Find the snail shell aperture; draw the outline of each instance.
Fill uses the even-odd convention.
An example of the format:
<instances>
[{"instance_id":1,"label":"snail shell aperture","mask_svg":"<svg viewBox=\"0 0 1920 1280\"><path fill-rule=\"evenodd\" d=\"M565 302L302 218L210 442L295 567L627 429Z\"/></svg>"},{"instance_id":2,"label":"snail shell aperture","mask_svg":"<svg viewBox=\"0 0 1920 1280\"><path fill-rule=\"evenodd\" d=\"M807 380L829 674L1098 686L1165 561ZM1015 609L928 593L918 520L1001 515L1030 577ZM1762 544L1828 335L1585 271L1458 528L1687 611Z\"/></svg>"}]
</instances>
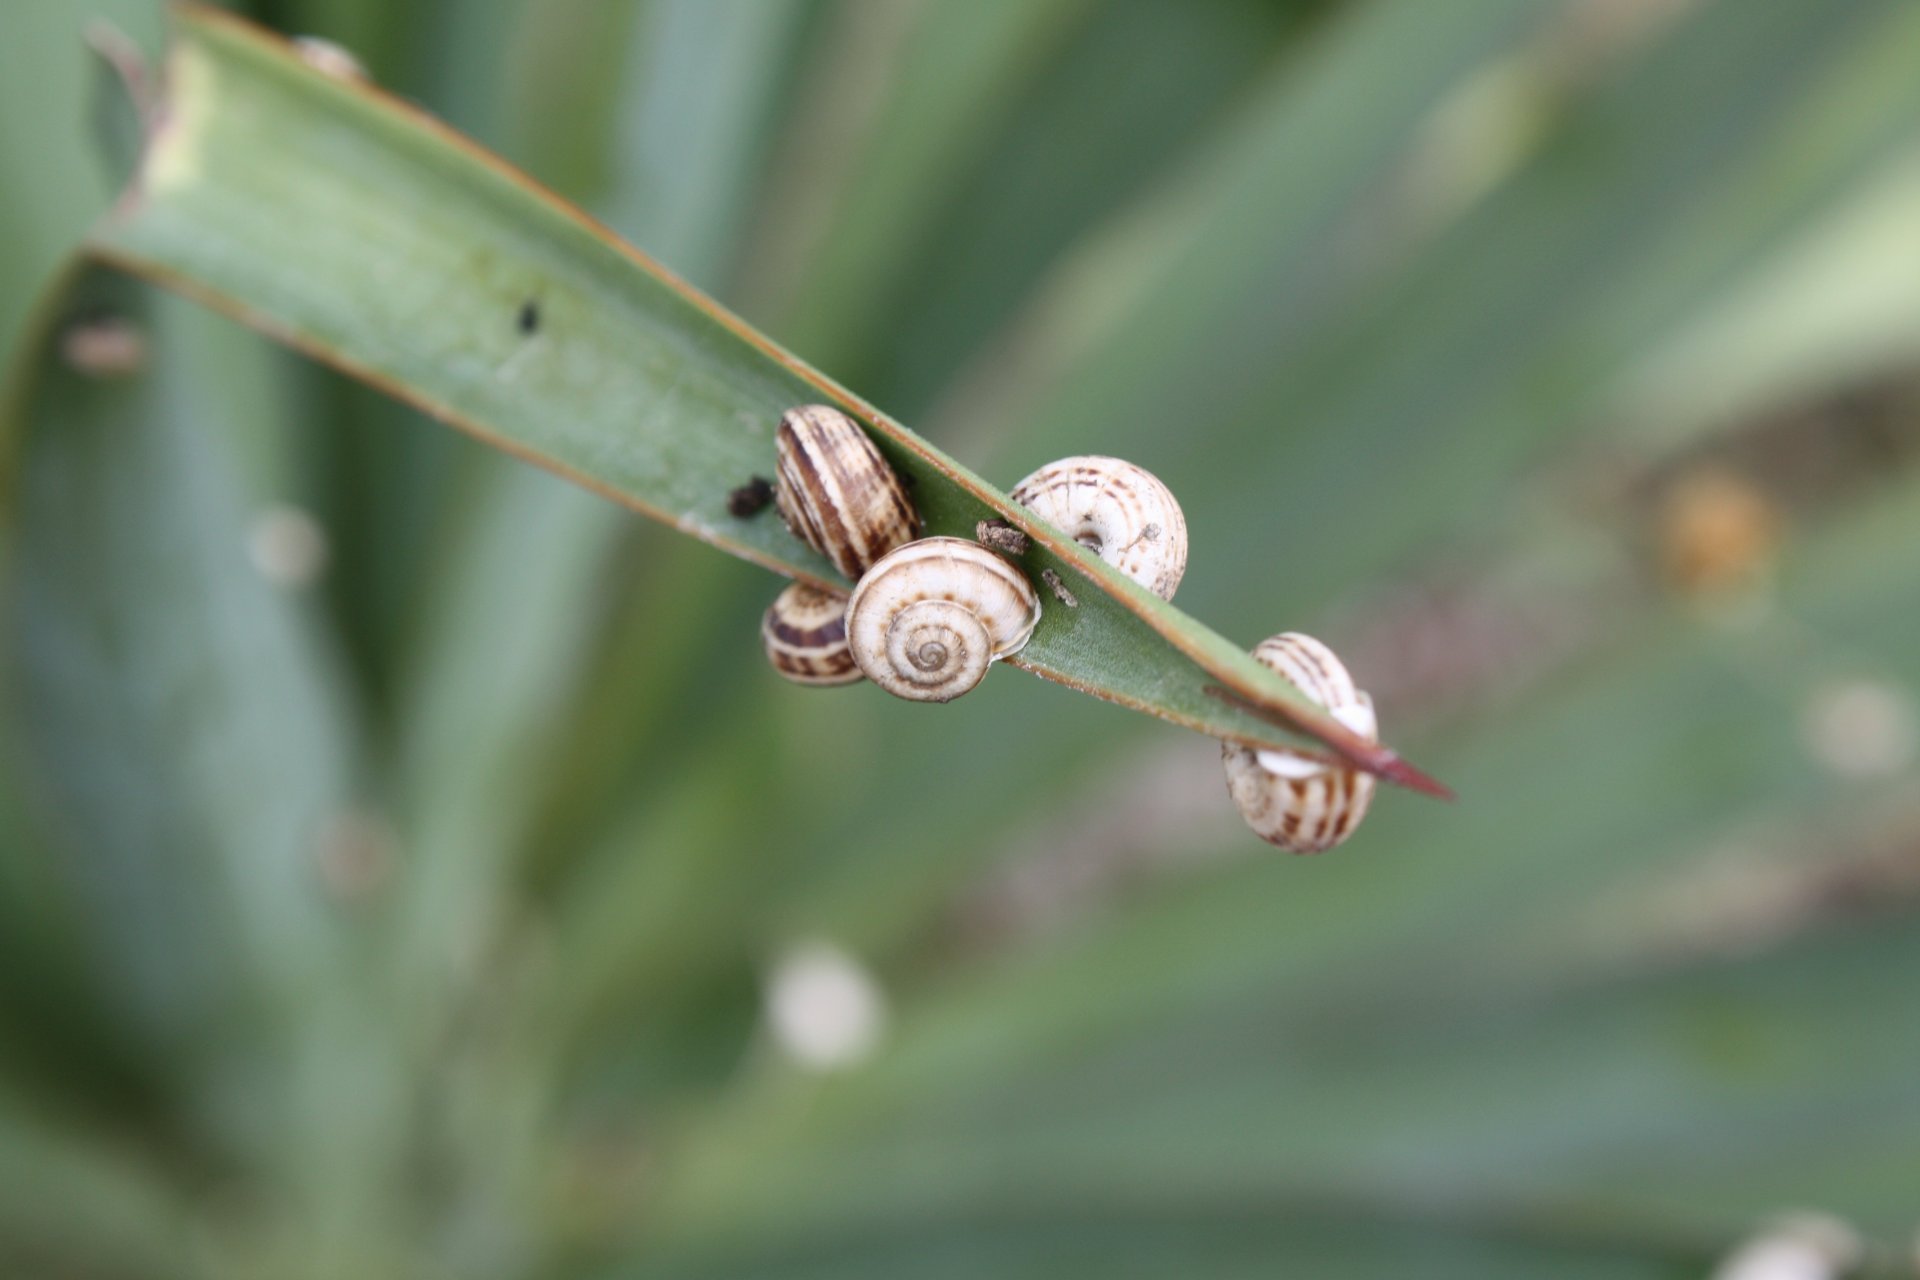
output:
<instances>
[{"instance_id":1,"label":"snail shell aperture","mask_svg":"<svg viewBox=\"0 0 1920 1280\"><path fill-rule=\"evenodd\" d=\"M1136 583L1164 599L1171 600L1184 573L1187 551L1187 531L1183 513L1168 487L1148 471L1119 459L1100 456L1076 456L1055 461L1026 477L1010 493L1013 500L1065 532Z\"/></svg>"},{"instance_id":2,"label":"snail shell aperture","mask_svg":"<svg viewBox=\"0 0 1920 1280\"><path fill-rule=\"evenodd\" d=\"M913 700L945 703L978 685L992 661L1017 653L1029 639L1041 614L1037 593L1018 569L980 544L953 537L931 537L900 548L883 557L859 582L847 607L846 626L854 659L863 673L890 693Z\"/></svg>"},{"instance_id":3,"label":"snail shell aperture","mask_svg":"<svg viewBox=\"0 0 1920 1280\"><path fill-rule=\"evenodd\" d=\"M1256 749L1223 742L1222 758L1229 792L1250 827L1267 842L1296 853L1317 853L1338 846L1354 832L1370 806L1377 780L1367 772L1289 752ZM1369 741L1377 741L1377 723L1370 698L1356 687L1346 668L1326 645L1307 635L1289 632L1266 639L1252 651L1255 658Z\"/></svg>"},{"instance_id":4,"label":"snail shell aperture","mask_svg":"<svg viewBox=\"0 0 1920 1280\"><path fill-rule=\"evenodd\" d=\"M790 681L805 685L837 685L855 682L863 678L849 649L845 627L847 596L803 583L794 583L784 589L762 616L761 633L766 654L773 668Z\"/></svg>"},{"instance_id":5,"label":"snail shell aperture","mask_svg":"<svg viewBox=\"0 0 1920 1280\"><path fill-rule=\"evenodd\" d=\"M921 520L901 481L860 426L840 410L816 404L787 410L776 429L777 475L775 503L792 533L830 559L849 580L857 579L886 553L916 538Z\"/></svg>"}]
</instances>

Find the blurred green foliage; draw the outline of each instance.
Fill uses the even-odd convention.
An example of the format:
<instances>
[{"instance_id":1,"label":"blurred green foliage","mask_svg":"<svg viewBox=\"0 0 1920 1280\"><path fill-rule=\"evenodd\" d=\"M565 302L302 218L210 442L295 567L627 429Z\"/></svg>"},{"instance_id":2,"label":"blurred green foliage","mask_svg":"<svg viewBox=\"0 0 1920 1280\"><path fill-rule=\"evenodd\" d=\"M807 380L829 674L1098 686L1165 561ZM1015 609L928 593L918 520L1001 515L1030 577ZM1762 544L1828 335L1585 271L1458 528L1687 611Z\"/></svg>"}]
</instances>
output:
<instances>
[{"instance_id":1,"label":"blurred green foliage","mask_svg":"<svg viewBox=\"0 0 1920 1280\"><path fill-rule=\"evenodd\" d=\"M44 376L29 437L8 440L4 630L9 726L0 778L0 1271L27 1276L1700 1275L1772 1213L1814 1207L1852 1222L1893 1270L1920 1216L1920 1047L1907 966L1920 963L1920 377L1920 9L1904 0L258 0L252 17L344 42L378 77L535 174L949 451L1002 483L1059 454L1111 451L1153 468L1184 500L1196 551L1181 603L1240 641L1301 627L1346 653L1393 737L1462 791L1456 807L1387 794L1352 845L1317 861L1271 855L1238 825L1207 742L1035 682L1002 677L942 711L779 685L756 653L769 577L484 450L190 307L95 272L72 277L59 316L130 315L150 347L138 377ZM0 343L19 347L34 297L115 186L92 145L86 22L102 14L157 51L164 17L150 0L23 0L0 17ZM769 975L810 938L860 957L888 1011L875 1054L840 1072L811 1070L765 1011Z\"/></svg>"}]
</instances>

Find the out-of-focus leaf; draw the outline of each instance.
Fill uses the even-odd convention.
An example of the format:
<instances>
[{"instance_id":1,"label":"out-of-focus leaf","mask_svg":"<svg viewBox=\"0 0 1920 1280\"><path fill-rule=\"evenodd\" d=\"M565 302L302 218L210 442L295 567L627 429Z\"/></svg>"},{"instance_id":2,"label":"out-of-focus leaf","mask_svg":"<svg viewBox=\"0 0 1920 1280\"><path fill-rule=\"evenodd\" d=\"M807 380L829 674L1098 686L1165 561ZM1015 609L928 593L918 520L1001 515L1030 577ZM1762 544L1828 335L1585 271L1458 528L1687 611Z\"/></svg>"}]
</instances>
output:
<instances>
[{"instance_id":1,"label":"out-of-focus leaf","mask_svg":"<svg viewBox=\"0 0 1920 1280\"><path fill-rule=\"evenodd\" d=\"M190 1206L158 1172L80 1130L51 1124L20 1099L0 1096L0 1269L13 1276L97 1275L139 1280L182 1280L200 1274L191 1249Z\"/></svg>"},{"instance_id":2,"label":"out-of-focus leaf","mask_svg":"<svg viewBox=\"0 0 1920 1280\"><path fill-rule=\"evenodd\" d=\"M913 417L925 412L962 369L989 384L1016 377L1028 354L1013 343L980 353L1031 295L1035 283L1089 231L1176 171L1282 62L1313 49L1314 34L1337 6L1316 0L1279 4L1255 0L1190 0L1175 13L1159 0L1115 0L1080 20L1044 61L1027 56L1022 79L1003 88L1015 101L1003 114L980 113L995 129L980 143L955 153L939 148L952 168L935 181L943 198L900 210L918 215L914 223L888 234L913 249L894 270L869 275L873 263L823 248L814 270L837 264L853 278L799 291L806 304L793 319L809 335L803 339L774 322L772 331L837 374L872 390L868 397ZM841 325L866 336L860 343L823 334L833 344L816 353L810 342L833 303L856 312ZM916 94L922 82L908 75L897 80L897 94ZM855 224L850 220L835 224L841 237ZM869 146L882 148L888 139L869 135ZM873 216L860 207L862 225Z\"/></svg>"},{"instance_id":3,"label":"out-of-focus leaf","mask_svg":"<svg viewBox=\"0 0 1920 1280\"><path fill-rule=\"evenodd\" d=\"M765 229L774 245L743 274L744 305L753 313L773 316L784 340L815 363L846 378L852 353L877 353L885 323L884 298L918 247L916 242L1049 55L1095 8L1084 0L918 0L877 19L872 6L842 2L793 103L798 137L789 140L787 180L772 191Z\"/></svg>"},{"instance_id":4,"label":"out-of-focus leaf","mask_svg":"<svg viewBox=\"0 0 1920 1280\"><path fill-rule=\"evenodd\" d=\"M259 36L202 12L185 13L169 63L169 111L127 199L91 241L96 252L242 315L261 327L493 441L731 552L803 578L823 580L826 565L771 520L728 515L727 491L744 476L768 469L770 425L787 405L825 398L849 406L874 429L889 460L911 477L929 532L970 533L981 518L1004 516L1034 537L1028 569L1062 571L1087 588L1079 608L1047 608L1031 643L1011 663L1078 689L1222 738L1286 747L1295 730L1394 780L1435 787L1388 749L1367 743L1238 648L1150 595L944 455L827 382L667 276L419 118L305 66ZM370 270L367 244L378 244L384 269Z\"/></svg>"},{"instance_id":5,"label":"out-of-focus leaf","mask_svg":"<svg viewBox=\"0 0 1920 1280\"><path fill-rule=\"evenodd\" d=\"M537 766L553 752L587 663L584 651L594 628L604 622L612 552L625 522L619 510L529 467L490 469L453 531L458 540L427 597L402 747L411 815L420 849L413 945L440 949L449 931L473 930L475 915L496 891L504 855L529 837L530 813L543 788L560 784ZM726 9L684 0L664 0L629 16L627 94L649 105L628 103L610 125L615 150L631 158L615 191L601 194L607 215L702 275L713 274L729 249L728 217L759 135L769 69L779 55L796 10L785 3ZM548 62L545 81L578 73L574 60ZM571 167L592 169L589 157L574 151ZM650 635L669 631L655 619ZM671 97L677 110L659 109Z\"/></svg>"},{"instance_id":6,"label":"out-of-focus leaf","mask_svg":"<svg viewBox=\"0 0 1920 1280\"><path fill-rule=\"evenodd\" d=\"M1593 421L1618 377L1722 298L1767 252L1850 196L1871 165L1909 148L1920 127L1914 8L1897 2L1831 6L1797 0L1700 4L1585 81L1522 44L1512 111L1537 117L1507 179L1455 217L1417 184L1397 189L1382 164L1406 153L1408 138L1351 147L1349 132L1430 86L1416 76L1388 88L1353 83L1331 51L1260 103L1201 170L1111 236L1037 306L1027 348L1060 355L1016 403L986 399L980 430L1005 432L1020 468L1091 441L1149 464L1180 493L1197 493L1191 590L1211 615L1256 628L1308 608L1457 532L1557 440ZM1419 76L1446 70L1468 39L1457 8L1377 5L1328 35L1335 45L1423 41ZM1255 591L1225 548L1261 549L1275 567ZM1169 450L1167 423L1206 423L1207 452ZM1539 24L1572 20L1578 7L1519 6ZM1222 452L1248 459L1245 468L1218 468Z\"/></svg>"},{"instance_id":7,"label":"out-of-focus leaf","mask_svg":"<svg viewBox=\"0 0 1920 1280\"><path fill-rule=\"evenodd\" d=\"M1664 445L1730 426L1765 412L1768 407L1853 384L1911 363L1920 340L1920 262L1900 248L1920 215L1920 159L1908 158L1811 229L1756 278L1735 289L1696 324L1641 363L1618 393L1607 416L1651 445Z\"/></svg>"},{"instance_id":8,"label":"out-of-focus leaf","mask_svg":"<svg viewBox=\"0 0 1920 1280\"><path fill-rule=\"evenodd\" d=\"M826 1177L846 1178L827 1212L883 1216L924 1204L996 1203L1044 1193L1096 1200L1220 1187L1319 1188L1403 1206L1450 1204L1466 1214L1588 1215L1621 1223L1677 1223L1700 1238L1730 1241L1780 1206L1815 1203L1895 1242L1910 1222L1909 1188L1920 1173L1910 1060L1916 1048L1899 982L1882 978L1914 963L1916 935L1910 917L1796 939L1762 958L1707 956L1669 970L1518 999L1462 989L1396 1002L1388 1010L1342 1009L1326 1000L1305 1017L1254 993L1171 1019L1153 1034L1033 1075L1017 1088L920 1109L880 1139L849 1144L812 1168L811 1198ZM1158 1153L1149 1166L1125 1158L1138 1150Z\"/></svg>"},{"instance_id":9,"label":"out-of-focus leaf","mask_svg":"<svg viewBox=\"0 0 1920 1280\"><path fill-rule=\"evenodd\" d=\"M805 11L799 0L779 0L742 9L679 0L654 0L640 14L624 95L610 109L614 124L608 181L594 199L608 224L662 261L675 263L686 280L711 292L731 262L758 163L763 160L782 74Z\"/></svg>"},{"instance_id":10,"label":"out-of-focus leaf","mask_svg":"<svg viewBox=\"0 0 1920 1280\"><path fill-rule=\"evenodd\" d=\"M355 866L337 838L356 810L360 747L329 653L300 604L272 582L213 422L219 408L180 375L176 300L155 307L135 281L89 267L49 297L42 327L13 374L0 423L9 451L4 619L13 725L61 876L87 908L85 945L110 983L116 1018L175 1095L203 1157L262 1154L275 1188L311 1208L346 1257L389 1200L375 1171L391 1165L393 1086L374 1010L359 999L361 983L380 970L345 903ZM95 366L74 336L109 320L136 344L132 360Z\"/></svg>"},{"instance_id":11,"label":"out-of-focus leaf","mask_svg":"<svg viewBox=\"0 0 1920 1280\"><path fill-rule=\"evenodd\" d=\"M1001 1210L905 1221L885 1228L811 1237L795 1246L732 1260L644 1265L618 1273L652 1280L718 1280L750 1276L781 1280L876 1276L921 1280L962 1280L983 1275L1038 1280L1066 1277L1131 1278L1200 1275L1228 1280L1293 1274L1323 1277L1410 1275L1485 1280L1553 1275L1593 1280L1676 1280L1701 1274L1711 1256L1688 1241L1633 1242L1603 1239L1600 1233L1525 1222L1482 1226L1434 1220L1380 1218L1346 1206L1249 1203L1245 1196L1202 1198L1188 1208L1160 1196L1141 1202L1048 1204L1044 1197Z\"/></svg>"},{"instance_id":12,"label":"out-of-focus leaf","mask_svg":"<svg viewBox=\"0 0 1920 1280\"><path fill-rule=\"evenodd\" d=\"M139 288L97 272L82 276L50 316L33 358L20 365L4 429L14 456L8 546L8 641L26 731L52 788L64 790L57 821L100 868L96 891L122 896L128 906L182 903L175 925L191 928L154 950L133 918L107 943L124 949L124 978L154 994L158 1007L192 1005L195 982L172 967L237 929L264 964L287 964L285 972L253 976L297 986L337 941L336 913L319 892L312 844L327 819L347 807L353 751L323 654L291 603L281 598L248 559L246 525L219 458L201 437L194 391L176 381ZM63 342L79 324L117 320L145 350L142 369L123 376L84 373L62 357ZM198 919L183 904L214 885L227 905ZM220 982L243 979L241 970L222 965ZM155 921L176 913L142 910L136 916Z\"/></svg>"},{"instance_id":13,"label":"out-of-focus leaf","mask_svg":"<svg viewBox=\"0 0 1920 1280\"><path fill-rule=\"evenodd\" d=\"M1438 1196L1487 1204L1616 1205L1732 1238L1752 1218L1810 1198L1888 1233L1899 1228L1914 1174L1911 1044L1896 1032L1914 945L1910 901L1889 901L1886 921L1863 929L1818 920L1762 960L1703 949L1636 970L1630 952L1595 966L1587 920L1595 902L1692 859L1723 856L1724 814L1740 810L1773 832L1842 832L1869 801L1910 787L1911 771L1872 782L1822 774L1801 740L1799 718L1759 691L1769 652L1793 657L1796 698L1863 670L1905 689L1920 687L1920 655L1910 645L1920 569L1909 544L1919 493L1910 485L1831 530L1788 565L1781 613L1743 637L1674 617L1459 747L1449 765L1501 803L1438 826L1395 811L1369 859L1323 859L1311 880L1277 859L1244 864L980 965L919 996L898 1050L842 1088L804 1101L774 1088L702 1134L711 1183L675 1211L685 1225L724 1203L729 1232L744 1230L742 1185L781 1215L817 1191L841 1213L979 1197L1084 1180L1089 1195L1129 1194L1141 1184L1340 1188L1419 1204ZM1796 1169L1837 1170L1868 1143L1875 1154L1846 1180ZM778 1173L773 1151L807 1149L806 1133L825 1147ZM1127 1166L1123 1151L1161 1152L1151 1169ZM1728 912L1746 910L1737 881L1724 881ZM822 1191L828 1167L847 1175L839 1192Z\"/></svg>"},{"instance_id":14,"label":"out-of-focus leaf","mask_svg":"<svg viewBox=\"0 0 1920 1280\"><path fill-rule=\"evenodd\" d=\"M158 0L34 0L9 7L4 40L0 38L0 170L10 175L5 200L0 202L0 363L16 349L35 298L95 215L105 208L111 197L111 178L95 157L86 106L100 70L82 40L90 21L109 20L143 42L159 43L162 7Z\"/></svg>"}]
</instances>

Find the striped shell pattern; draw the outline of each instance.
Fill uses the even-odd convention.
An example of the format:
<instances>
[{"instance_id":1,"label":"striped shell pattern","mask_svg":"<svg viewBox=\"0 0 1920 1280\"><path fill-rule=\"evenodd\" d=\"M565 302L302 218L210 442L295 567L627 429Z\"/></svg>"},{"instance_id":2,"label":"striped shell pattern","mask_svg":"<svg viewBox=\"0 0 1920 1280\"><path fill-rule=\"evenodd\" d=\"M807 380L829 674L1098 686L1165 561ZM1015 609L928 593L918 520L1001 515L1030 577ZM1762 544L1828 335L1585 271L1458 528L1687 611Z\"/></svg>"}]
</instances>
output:
<instances>
[{"instance_id":1,"label":"striped shell pattern","mask_svg":"<svg viewBox=\"0 0 1920 1280\"><path fill-rule=\"evenodd\" d=\"M1037 470L1014 487L1011 498L1072 537L1135 582L1163 599L1171 600L1184 573L1187 554L1187 530L1184 515L1170 490L1150 472L1117 458L1089 455L1062 459Z\"/></svg>"},{"instance_id":2,"label":"striped shell pattern","mask_svg":"<svg viewBox=\"0 0 1920 1280\"><path fill-rule=\"evenodd\" d=\"M813 405L787 410L776 429L777 477L774 498L784 521L797 537L829 558L846 578L856 580L888 552L915 539L921 520L902 483L860 426L845 414L829 406Z\"/></svg>"},{"instance_id":3,"label":"striped shell pattern","mask_svg":"<svg viewBox=\"0 0 1920 1280\"><path fill-rule=\"evenodd\" d=\"M847 609L847 633L855 661L866 676L894 695L916 701L947 702L977 686L992 662L1018 652L1030 638L1040 616L1040 603L1032 586L1017 568L978 543L951 537L932 537L901 547L881 559L858 583Z\"/></svg>"},{"instance_id":4,"label":"striped shell pattern","mask_svg":"<svg viewBox=\"0 0 1920 1280\"><path fill-rule=\"evenodd\" d=\"M1222 758L1229 792L1250 827L1267 842L1296 853L1318 853L1337 846L1351 835L1368 811L1377 781L1372 774L1285 751L1259 751L1229 742L1223 744ZM1328 647L1306 634L1289 632L1266 639L1252 651L1255 658L1369 741L1377 741L1377 723L1370 698L1356 687L1344 665Z\"/></svg>"},{"instance_id":5,"label":"striped shell pattern","mask_svg":"<svg viewBox=\"0 0 1920 1280\"><path fill-rule=\"evenodd\" d=\"M762 616L761 635L769 663L786 679L804 685L841 685L863 679L849 649L845 626L847 595L796 582L784 589Z\"/></svg>"}]
</instances>

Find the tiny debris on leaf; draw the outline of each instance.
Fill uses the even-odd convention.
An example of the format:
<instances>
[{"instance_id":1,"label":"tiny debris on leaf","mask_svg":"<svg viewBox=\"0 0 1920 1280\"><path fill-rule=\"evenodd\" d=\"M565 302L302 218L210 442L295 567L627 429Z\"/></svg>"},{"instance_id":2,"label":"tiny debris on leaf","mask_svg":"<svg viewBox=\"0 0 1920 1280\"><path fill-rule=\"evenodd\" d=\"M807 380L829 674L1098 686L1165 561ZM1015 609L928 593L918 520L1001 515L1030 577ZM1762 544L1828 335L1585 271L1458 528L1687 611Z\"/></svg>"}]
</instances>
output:
<instances>
[{"instance_id":1,"label":"tiny debris on leaf","mask_svg":"<svg viewBox=\"0 0 1920 1280\"><path fill-rule=\"evenodd\" d=\"M727 501L727 510L733 517L743 519L753 516L763 510L772 502L774 495L774 484L764 477L754 476L749 482L730 491Z\"/></svg>"},{"instance_id":2,"label":"tiny debris on leaf","mask_svg":"<svg viewBox=\"0 0 1920 1280\"><path fill-rule=\"evenodd\" d=\"M1024 555L1030 547L1030 541L1027 535L1003 519L991 519L978 522L976 526L976 538L982 545L1006 555L1016 557Z\"/></svg>"},{"instance_id":3,"label":"tiny debris on leaf","mask_svg":"<svg viewBox=\"0 0 1920 1280\"><path fill-rule=\"evenodd\" d=\"M1057 599L1069 609L1078 608L1078 600L1066 587L1057 571L1050 568L1041 570L1041 577Z\"/></svg>"}]
</instances>

